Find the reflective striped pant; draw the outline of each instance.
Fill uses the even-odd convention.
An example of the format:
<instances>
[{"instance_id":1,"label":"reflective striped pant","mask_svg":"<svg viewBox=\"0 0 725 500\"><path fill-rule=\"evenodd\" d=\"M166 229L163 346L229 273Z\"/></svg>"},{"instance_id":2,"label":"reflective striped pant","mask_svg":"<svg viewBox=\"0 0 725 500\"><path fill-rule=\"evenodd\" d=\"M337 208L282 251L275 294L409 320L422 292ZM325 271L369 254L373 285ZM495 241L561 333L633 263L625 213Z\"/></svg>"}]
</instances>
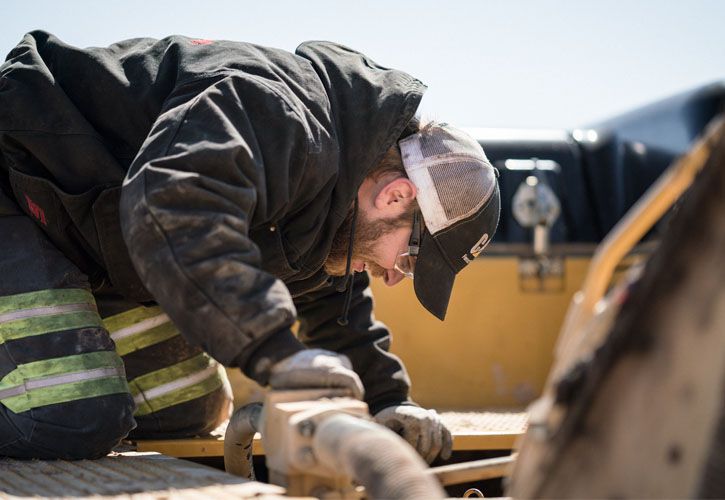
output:
<instances>
[{"instance_id":1,"label":"reflective striped pant","mask_svg":"<svg viewBox=\"0 0 725 500\"><path fill-rule=\"evenodd\" d=\"M228 418L231 410L231 392L223 368L198 348L187 344L165 314L157 307L146 307L125 301L109 292L91 295L87 277L53 245L28 217L16 212L0 190L0 353L0 456L24 458L94 458L104 455L124 437L141 438L184 437L208 432Z\"/></svg>"}]
</instances>

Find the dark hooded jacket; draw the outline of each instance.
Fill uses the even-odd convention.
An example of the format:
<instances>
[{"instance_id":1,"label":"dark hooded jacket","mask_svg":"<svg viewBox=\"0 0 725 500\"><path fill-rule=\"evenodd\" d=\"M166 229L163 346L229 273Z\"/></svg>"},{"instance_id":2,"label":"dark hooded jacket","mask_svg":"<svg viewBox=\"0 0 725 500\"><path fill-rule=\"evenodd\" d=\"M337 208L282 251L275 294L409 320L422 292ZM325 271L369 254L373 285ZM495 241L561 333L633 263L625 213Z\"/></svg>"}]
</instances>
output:
<instances>
[{"instance_id":1,"label":"dark hooded jacket","mask_svg":"<svg viewBox=\"0 0 725 500\"><path fill-rule=\"evenodd\" d=\"M367 273L355 275L349 325L336 324L345 300L337 282L323 271L323 262L365 176L394 142L417 109L425 86L405 73L381 67L360 53L330 42L306 42L293 53L244 43L169 37L162 40L133 39L104 48L78 49L40 30L26 35L0 69L0 185L66 255L89 276L93 290L119 294L138 302L158 301L186 338L227 366L236 366L264 385L272 363L305 347L290 331L296 319L300 321L299 338L308 346L331 349L349 356L366 387L366 398L373 411L407 399L409 380L399 360L387 351L391 340L386 326L374 320Z\"/></svg>"}]
</instances>

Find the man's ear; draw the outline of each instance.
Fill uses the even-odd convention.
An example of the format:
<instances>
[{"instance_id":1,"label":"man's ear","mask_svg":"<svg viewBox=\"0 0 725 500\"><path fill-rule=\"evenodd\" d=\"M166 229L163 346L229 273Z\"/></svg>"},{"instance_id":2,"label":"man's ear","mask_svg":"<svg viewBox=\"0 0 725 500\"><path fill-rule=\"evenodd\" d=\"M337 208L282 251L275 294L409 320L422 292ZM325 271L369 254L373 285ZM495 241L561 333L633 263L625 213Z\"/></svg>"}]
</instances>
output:
<instances>
[{"instance_id":1,"label":"man's ear","mask_svg":"<svg viewBox=\"0 0 725 500\"><path fill-rule=\"evenodd\" d=\"M382 186L375 199L375 207L379 210L394 213L398 213L407 207L411 201L415 199L417 192L415 185L407 177L398 177L389 181Z\"/></svg>"}]
</instances>

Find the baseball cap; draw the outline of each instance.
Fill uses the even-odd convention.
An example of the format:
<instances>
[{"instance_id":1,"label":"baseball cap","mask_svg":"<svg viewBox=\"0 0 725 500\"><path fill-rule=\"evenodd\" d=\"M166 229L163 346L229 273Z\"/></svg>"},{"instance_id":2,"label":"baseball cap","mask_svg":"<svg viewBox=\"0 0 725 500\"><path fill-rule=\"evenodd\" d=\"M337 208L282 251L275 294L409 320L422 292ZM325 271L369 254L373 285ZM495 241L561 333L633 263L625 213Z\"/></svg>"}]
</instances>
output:
<instances>
[{"instance_id":1,"label":"baseball cap","mask_svg":"<svg viewBox=\"0 0 725 500\"><path fill-rule=\"evenodd\" d=\"M500 195L496 172L481 147L471 136L449 124L427 124L418 132L399 141L403 165L410 179L417 188L417 200L425 223L425 227L416 263L413 283L417 298L426 309L442 321L445 317L456 274L479 255L492 238L497 228L500 211Z\"/></svg>"}]
</instances>

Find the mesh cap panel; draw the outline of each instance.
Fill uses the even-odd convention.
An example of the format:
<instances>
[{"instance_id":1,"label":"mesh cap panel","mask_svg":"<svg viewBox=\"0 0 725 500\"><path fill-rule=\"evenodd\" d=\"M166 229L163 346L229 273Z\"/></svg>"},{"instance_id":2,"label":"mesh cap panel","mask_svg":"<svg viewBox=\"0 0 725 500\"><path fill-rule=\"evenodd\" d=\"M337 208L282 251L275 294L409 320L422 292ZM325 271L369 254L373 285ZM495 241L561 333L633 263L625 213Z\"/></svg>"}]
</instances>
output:
<instances>
[{"instance_id":1,"label":"mesh cap panel","mask_svg":"<svg viewBox=\"0 0 725 500\"><path fill-rule=\"evenodd\" d=\"M460 161L443 165L439 164L430 166L428 170L442 208L448 220L456 220L465 217L476 210L481 193L486 191L484 180L480 174L480 165L472 162L464 162Z\"/></svg>"},{"instance_id":2,"label":"mesh cap panel","mask_svg":"<svg viewBox=\"0 0 725 500\"><path fill-rule=\"evenodd\" d=\"M417 199L427 227L432 235L477 212L489 199L493 192L496 183L493 169L480 146L476 141L462 131L444 124L439 126L432 126L399 142L404 166L409 177L418 190Z\"/></svg>"}]
</instances>

